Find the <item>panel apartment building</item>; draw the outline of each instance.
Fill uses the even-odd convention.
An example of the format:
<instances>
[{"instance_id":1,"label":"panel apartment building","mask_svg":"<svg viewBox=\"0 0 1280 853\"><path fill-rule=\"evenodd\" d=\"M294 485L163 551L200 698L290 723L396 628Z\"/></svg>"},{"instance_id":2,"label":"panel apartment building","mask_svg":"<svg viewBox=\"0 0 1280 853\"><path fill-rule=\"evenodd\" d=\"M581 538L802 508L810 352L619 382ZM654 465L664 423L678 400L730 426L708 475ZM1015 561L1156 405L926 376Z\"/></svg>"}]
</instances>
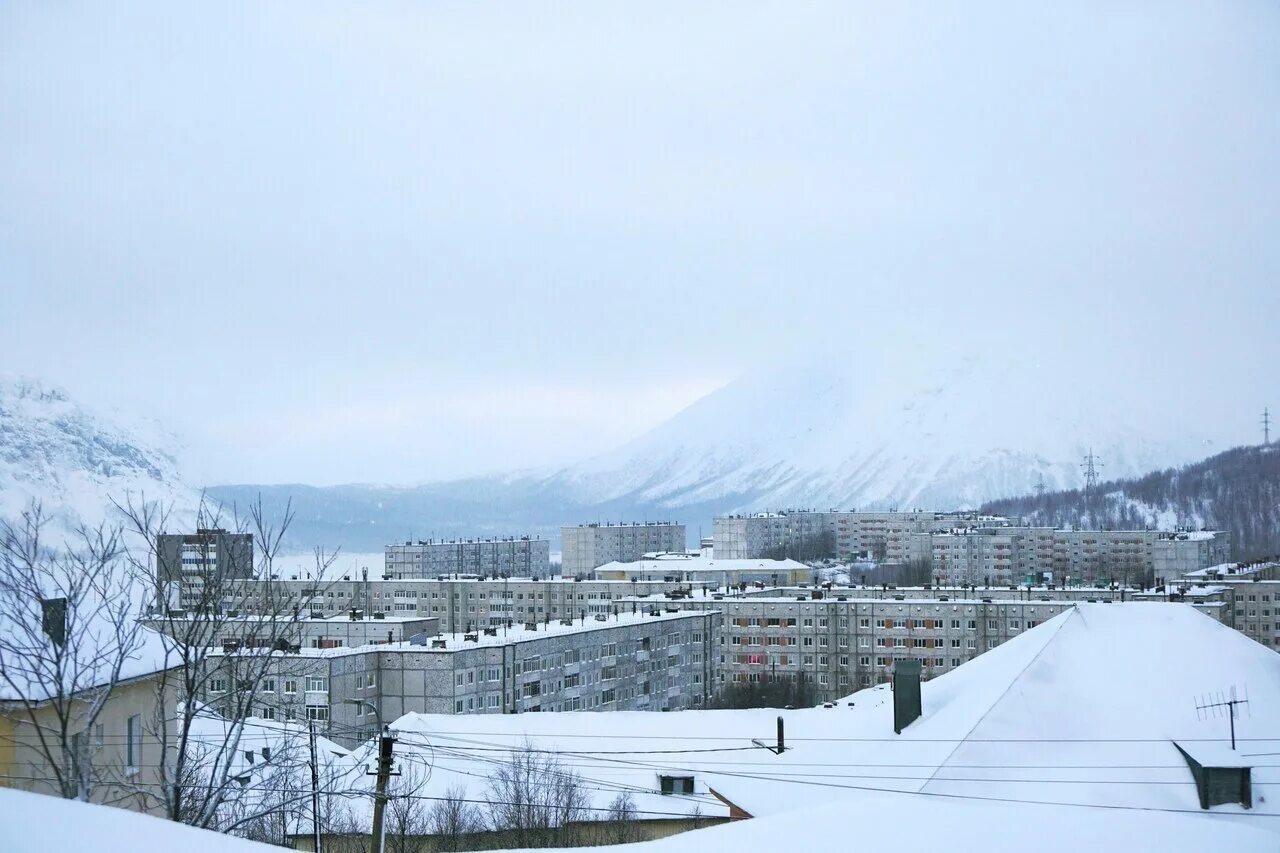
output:
<instances>
[{"instance_id":1,"label":"panel apartment building","mask_svg":"<svg viewBox=\"0 0 1280 853\"><path fill-rule=\"evenodd\" d=\"M586 524L563 527L561 533L562 561L561 573L568 576L588 576L596 567L612 562L628 562L641 559L646 554L662 552L684 552L687 546L685 525L672 522L646 522L614 524Z\"/></svg>"},{"instance_id":2,"label":"panel apartment building","mask_svg":"<svg viewBox=\"0 0 1280 853\"><path fill-rule=\"evenodd\" d=\"M1188 572L1223 562L1229 551L1228 534L1214 531L1172 532L1133 530L1065 530L1043 527L985 526L951 531L913 534L910 552L930 560L935 581L949 585L968 584L1003 585L1048 580L1059 584L1113 581L1124 584L1177 579Z\"/></svg>"},{"instance_id":3,"label":"panel apartment building","mask_svg":"<svg viewBox=\"0 0 1280 853\"><path fill-rule=\"evenodd\" d=\"M921 556L911 551L911 535L947 530L1000 520L980 517L971 513L944 513L928 511L888 512L827 511L802 510L722 516L713 519L715 557L722 559L750 559L781 551L783 556L790 556L789 549L799 550L803 543L825 533L831 536L835 557L846 560L865 557L893 563L902 563Z\"/></svg>"},{"instance_id":4,"label":"panel apartment building","mask_svg":"<svg viewBox=\"0 0 1280 853\"><path fill-rule=\"evenodd\" d=\"M1225 623L1258 642L1280 653L1280 559L1272 558L1243 563L1230 563L1217 565L1187 573L1177 590L1182 593L1220 590L1229 604Z\"/></svg>"},{"instance_id":5,"label":"panel apartment building","mask_svg":"<svg viewBox=\"0 0 1280 853\"><path fill-rule=\"evenodd\" d=\"M507 629L492 627L462 636L443 636L374 646L307 649L274 655L273 670L259 685L260 702L253 712L268 719L313 719L329 737L349 745L376 731L378 719L388 721L410 712L449 714L552 711L673 710L702 706L715 688L715 671L722 621L720 612L650 612L517 626ZM216 653L219 671L211 678L204 698L216 709L225 709L226 699L236 688L237 661L246 651Z\"/></svg>"},{"instance_id":6,"label":"panel apartment building","mask_svg":"<svg viewBox=\"0 0 1280 853\"><path fill-rule=\"evenodd\" d=\"M804 677L820 700L831 701L863 688L888 680L896 660L920 660L924 678L939 676L1083 601L1121 601L1120 593L1103 589L1063 591L1046 589L1013 591L984 590L977 594L951 594L936 590L893 590L839 589L813 599L813 590L782 597L775 589L739 597L697 595L663 604L686 610L715 609L724 613L724 632L717 660L721 684L738 684ZM1218 598L1192 604L1208 615L1222 621L1228 606Z\"/></svg>"},{"instance_id":7,"label":"panel apartment building","mask_svg":"<svg viewBox=\"0 0 1280 853\"><path fill-rule=\"evenodd\" d=\"M411 541L386 546L384 575L387 579L430 578L462 574L486 577L519 576L534 577L550 575L550 543L538 537L521 536L517 537Z\"/></svg>"},{"instance_id":8,"label":"panel apartment building","mask_svg":"<svg viewBox=\"0 0 1280 853\"><path fill-rule=\"evenodd\" d=\"M252 533L233 533L221 528L200 528L193 534L161 534L157 536L157 577L160 588L156 590L157 604L168 607L196 608L215 605L205 599L207 586L217 590L226 580L252 578L254 571L254 546Z\"/></svg>"},{"instance_id":9,"label":"panel apartment building","mask_svg":"<svg viewBox=\"0 0 1280 853\"><path fill-rule=\"evenodd\" d=\"M442 632L473 631L484 627L503 625L509 620L519 624L607 614L623 609L622 599L633 596L665 593L682 585L682 581L580 580L561 576L535 580L529 577L448 579L424 578L377 580L347 575L327 581L293 577L272 580L252 579L241 581L223 603L224 608L251 613L286 612L295 606L302 615L316 618L341 617L355 608L371 618L431 617L439 619Z\"/></svg>"}]
</instances>

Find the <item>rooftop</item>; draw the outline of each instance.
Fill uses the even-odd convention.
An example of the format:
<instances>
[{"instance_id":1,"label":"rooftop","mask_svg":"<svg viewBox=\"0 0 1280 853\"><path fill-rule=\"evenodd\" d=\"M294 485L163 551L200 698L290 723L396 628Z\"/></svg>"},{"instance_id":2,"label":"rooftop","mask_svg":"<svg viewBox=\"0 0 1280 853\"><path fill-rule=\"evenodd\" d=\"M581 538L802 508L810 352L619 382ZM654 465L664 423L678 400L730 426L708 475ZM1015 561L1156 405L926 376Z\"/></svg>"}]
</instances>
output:
<instances>
[{"instance_id":1,"label":"rooftop","mask_svg":"<svg viewBox=\"0 0 1280 853\"><path fill-rule=\"evenodd\" d=\"M369 653L447 653L477 648L496 647L539 640L549 637L583 633L644 624L652 624L700 617L707 611L649 614L642 611L634 614L627 612L609 616L601 621L590 615L584 620L575 618L570 625L562 624L560 620L553 620L549 623L538 623L535 630L529 630L521 622L515 622L510 628L496 627L494 635L487 634L478 626L474 632L450 632L428 638L426 646L405 641L325 649L315 648L303 648L290 654L295 656L326 658ZM235 654L261 654L265 650L241 650Z\"/></svg>"}]
</instances>

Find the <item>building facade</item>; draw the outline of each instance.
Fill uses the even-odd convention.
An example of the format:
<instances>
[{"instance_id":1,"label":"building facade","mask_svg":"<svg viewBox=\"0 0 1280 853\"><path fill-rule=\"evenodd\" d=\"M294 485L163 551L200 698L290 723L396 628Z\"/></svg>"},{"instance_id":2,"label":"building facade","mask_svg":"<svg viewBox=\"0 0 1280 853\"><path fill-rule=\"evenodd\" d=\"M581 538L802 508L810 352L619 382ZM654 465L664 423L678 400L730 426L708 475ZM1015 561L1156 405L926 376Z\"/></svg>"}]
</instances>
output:
<instances>
[{"instance_id":1,"label":"building facade","mask_svg":"<svg viewBox=\"0 0 1280 853\"><path fill-rule=\"evenodd\" d=\"M1063 590L1044 588L963 590L868 588L761 590L739 596L700 595L669 601L664 606L689 610L716 609L724 613L724 629L718 661L721 685L804 679L820 700L829 701L889 679L897 660L920 660L925 679L943 674L1081 602L1106 603L1135 600L1134 594L1105 588ZM1222 622L1229 620L1229 605L1219 594L1197 598L1174 598L1191 604L1207 615Z\"/></svg>"},{"instance_id":2,"label":"building facade","mask_svg":"<svg viewBox=\"0 0 1280 853\"><path fill-rule=\"evenodd\" d=\"M1122 585L1149 583L1175 579L1193 570L1222 562L1230 548L1227 533L1212 531L1185 533L1132 530L1073 530L1005 525L985 526L913 535L912 553L928 558L935 581L945 584L987 584L1001 585L1048 581L1060 584L1114 581Z\"/></svg>"},{"instance_id":3,"label":"building facade","mask_svg":"<svg viewBox=\"0 0 1280 853\"><path fill-rule=\"evenodd\" d=\"M384 579L434 578L460 574L497 577L517 575L528 577L550 575L550 543L538 537L522 537L407 541L402 544L386 545Z\"/></svg>"},{"instance_id":4,"label":"building facade","mask_svg":"<svg viewBox=\"0 0 1280 853\"><path fill-rule=\"evenodd\" d=\"M641 559L646 554L662 552L684 552L686 548L686 527L682 524L671 522L646 522L642 523L604 524L587 524L563 527L561 533L562 563L561 573L568 576L588 576L596 567L612 562L628 562Z\"/></svg>"},{"instance_id":5,"label":"building facade","mask_svg":"<svg viewBox=\"0 0 1280 853\"><path fill-rule=\"evenodd\" d=\"M353 579L348 574L329 581L291 577L275 580L253 579L240 582L222 605L248 614L280 612L296 606L302 615L317 618L340 616L355 608L369 617L439 618L442 632L461 632L505 624L509 620L518 624L606 614L623 609L622 600L633 596L665 593L680 587L681 582L612 580L579 580L557 576L536 581L529 577L497 579L490 578L375 580Z\"/></svg>"},{"instance_id":6,"label":"building facade","mask_svg":"<svg viewBox=\"0 0 1280 853\"><path fill-rule=\"evenodd\" d=\"M221 528L202 528L191 534L158 534L157 539L157 604L166 607L197 608L206 604L206 587L219 589L226 580L252 577L254 572L254 543L252 533L233 533Z\"/></svg>"},{"instance_id":7,"label":"building facade","mask_svg":"<svg viewBox=\"0 0 1280 853\"><path fill-rule=\"evenodd\" d=\"M944 513L928 511L876 512L803 510L723 516L713 519L715 556L722 559L750 559L765 556L801 556L806 544L821 536L826 536L832 550L830 556L844 560L866 558L884 562L901 563L924 556L912 551L912 535L952 529L1003 520L983 519L972 513Z\"/></svg>"},{"instance_id":8,"label":"building facade","mask_svg":"<svg viewBox=\"0 0 1280 853\"><path fill-rule=\"evenodd\" d=\"M319 723L322 732L341 743L353 743L376 731L378 720L389 721L409 712L449 714L480 713L522 713L540 711L675 710L703 705L716 687L715 672L722 620L718 611L681 612L668 609L482 630L461 636L445 635L420 641L351 648L307 649L273 655L275 670L258 686L259 706L254 712L268 719L307 719ZM236 690L236 658L251 651L219 652L219 676L210 680L206 700L217 710L229 692Z\"/></svg>"},{"instance_id":9,"label":"building facade","mask_svg":"<svg viewBox=\"0 0 1280 853\"><path fill-rule=\"evenodd\" d=\"M158 713L176 714L177 692L160 671L122 680L115 685L90 730L78 725L93 784L91 801L153 814L163 814L163 799L157 795L163 780L159 769L165 749L153 726ZM48 760L49 751L41 746L42 731L47 743L54 741L62 727L54 704L0 699L0 786L59 796L55 773ZM73 719L68 727L74 734L77 727ZM75 703L66 706L74 711Z\"/></svg>"}]
</instances>

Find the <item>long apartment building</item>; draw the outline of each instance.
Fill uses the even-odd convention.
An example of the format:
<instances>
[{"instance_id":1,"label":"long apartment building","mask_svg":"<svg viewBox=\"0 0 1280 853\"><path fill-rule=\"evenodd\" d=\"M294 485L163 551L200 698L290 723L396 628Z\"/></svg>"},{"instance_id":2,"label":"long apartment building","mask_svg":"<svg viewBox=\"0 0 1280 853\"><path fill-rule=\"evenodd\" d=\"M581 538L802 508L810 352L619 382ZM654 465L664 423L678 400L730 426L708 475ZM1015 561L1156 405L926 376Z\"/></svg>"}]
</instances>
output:
<instances>
[{"instance_id":1,"label":"long apartment building","mask_svg":"<svg viewBox=\"0 0 1280 853\"><path fill-rule=\"evenodd\" d=\"M307 578L249 579L240 582L222 605L226 608L252 613L284 613L296 608L302 615L323 618L344 615L355 609L375 620L381 617L427 617L439 619L442 632L471 631L490 626L586 616L609 615L621 608L624 597L665 593L683 585L681 580L579 580L569 577L554 577L537 580L529 577L495 578L411 578L386 580L347 575L323 582Z\"/></svg>"},{"instance_id":2,"label":"long apartment building","mask_svg":"<svg viewBox=\"0 0 1280 853\"><path fill-rule=\"evenodd\" d=\"M895 563L906 562L916 556L911 550L911 535L954 529L971 524L992 523L1002 519L982 518L972 513L946 513L927 511L877 512L801 510L719 516L713 522L715 557L723 559L750 559L768 555L804 556L808 545L825 534L833 549L830 556L842 559L868 558Z\"/></svg>"},{"instance_id":3,"label":"long apartment building","mask_svg":"<svg viewBox=\"0 0 1280 853\"><path fill-rule=\"evenodd\" d=\"M426 578L462 574L496 577L516 575L531 577L550 575L550 543L538 537L520 536L498 538L419 540L385 546L384 578L391 579Z\"/></svg>"},{"instance_id":4,"label":"long apartment building","mask_svg":"<svg viewBox=\"0 0 1280 853\"><path fill-rule=\"evenodd\" d=\"M301 649L273 655L272 669L261 678L254 714L269 719L305 719L319 722L321 731L343 744L357 741L376 730L378 721L389 721L409 712L448 714L485 713L522 713L540 711L677 710L703 705L714 690L722 617L718 611L682 612L650 608L641 612L486 629L460 636L443 635L374 646ZM239 687L235 676L244 656L256 653L238 649L217 652L218 670L209 680L205 698L213 708L226 710L228 697Z\"/></svg>"},{"instance_id":5,"label":"long apartment building","mask_svg":"<svg viewBox=\"0 0 1280 853\"><path fill-rule=\"evenodd\" d=\"M1219 531L1169 532L1136 530L1066 530L1044 527L1005 526L974 527L938 532L912 534L910 550L916 558L929 560L933 578L944 584L1015 584L1047 580L1060 584L1114 581L1124 584L1177 579L1188 572L1223 562L1229 551L1228 534Z\"/></svg>"},{"instance_id":6,"label":"long apartment building","mask_svg":"<svg viewBox=\"0 0 1280 853\"><path fill-rule=\"evenodd\" d=\"M1280 559L1267 559L1243 563L1228 563L1191 571L1184 575L1182 584L1177 588L1179 592L1189 589L1211 589L1222 590L1228 603L1228 614L1224 622L1258 642L1280 653ZM1175 594L1173 586L1168 586L1168 592Z\"/></svg>"},{"instance_id":7,"label":"long apartment building","mask_svg":"<svg viewBox=\"0 0 1280 853\"><path fill-rule=\"evenodd\" d=\"M614 523L586 524L563 527L561 531L562 565L561 573L570 576L588 576L596 567L612 562L628 562L641 559L646 554L662 552L684 552L687 546L685 525L673 522Z\"/></svg>"},{"instance_id":8,"label":"long apartment building","mask_svg":"<svg viewBox=\"0 0 1280 853\"><path fill-rule=\"evenodd\" d=\"M724 613L724 632L717 660L721 685L804 678L821 700L832 700L888 679L897 660L919 660L926 679L947 672L1083 601L1101 602L1133 600L1117 591L1105 589L1063 591L1044 588L1027 590L983 590L970 592L915 589L888 590L842 589L829 591L797 590L795 595L783 595L781 590L765 590L745 596L701 595L670 601L663 606L691 610L716 609ZM1221 598L1209 597L1202 601L1186 599L1207 615L1220 620L1226 618L1227 605Z\"/></svg>"}]
</instances>

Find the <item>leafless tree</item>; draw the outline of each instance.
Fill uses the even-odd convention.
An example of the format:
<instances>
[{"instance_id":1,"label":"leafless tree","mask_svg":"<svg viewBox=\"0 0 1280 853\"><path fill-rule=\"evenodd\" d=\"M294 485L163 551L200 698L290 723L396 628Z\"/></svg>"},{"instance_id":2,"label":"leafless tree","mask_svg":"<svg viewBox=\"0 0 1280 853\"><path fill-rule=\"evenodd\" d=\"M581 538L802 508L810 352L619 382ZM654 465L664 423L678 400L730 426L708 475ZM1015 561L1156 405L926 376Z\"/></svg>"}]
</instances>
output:
<instances>
[{"instance_id":1,"label":"leafless tree","mask_svg":"<svg viewBox=\"0 0 1280 853\"><path fill-rule=\"evenodd\" d=\"M553 754L537 750L529 743L511 752L506 760L499 764L489 778L488 796L489 816L493 829L509 831L518 846L554 846L556 830L587 819L589 814L587 793L579 776L563 766Z\"/></svg>"},{"instance_id":2,"label":"leafless tree","mask_svg":"<svg viewBox=\"0 0 1280 853\"><path fill-rule=\"evenodd\" d=\"M290 675L286 657L278 652L296 642L299 601L270 584L280 550L294 515L288 506L279 520L268 519L259 500L242 517L234 511L227 520L220 509L202 501L197 516L196 529L221 528L254 535L254 565L240 566L218 561L211 552L199 557L198 565L219 565L218 571L206 571L183 591L182 601L173 601L163 567L159 539L170 523L172 507L132 498L117 506L126 519L131 563L157 596L148 623L163 635L176 664L156 693L175 692L181 697L175 713L158 701L148 729L163 747L160 794L168 818L198 826L227 828L226 811L234 812L236 825L248 825L268 809L279 810L286 805L258 795L269 773L253 773L246 784L243 768L245 722L250 716L277 717L276 692L267 686ZM285 726L272 761L277 770L306 762L306 731L300 726ZM316 583L323 596L323 578L336 556L316 551ZM309 798L309 790L293 794L290 802ZM216 547L213 540L193 546L211 551ZM246 574L264 582L244 582Z\"/></svg>"},{"instance_id":3,"label":"leafless tree","mask_svg":"<svg viewBox=\"0 0 1280 853\"><path fill-rule=\"evenodd\" d=\"M426 802L417 796L417 792L421 789L425 774L420 771L411 762L401 761L401 775L394 777L391 787L386 819L386 848L393 853L425 853L427 846L424 838L430 831L430 815Z\"/></svg>"},{"instance_id":4,"label":"leafless tree","mask_svg":"<svg viewBox=\"0 0 1280 853\"><path fill-rule=\"evenodd\" d=\"M0 521L0 705L20 720L12 747L20 752L29 750L35 762L47 768L52 792L69 799L89 800L102 779L95 767L95 754L101 747L97 732L100 714L132 666L147 668L146 637L137 619L144 602L125 558L119 528L104 524L94 528L80 527L66 540L53 547L43 536L50 520L35 501L14 521Z\"/></svg>"},{"instance_id":5,"label":"leafless tree","mask_svg":"<svg viewBox=\"0 0 1280 853\"><path fill-rule=\"evenodd\" d=\"M466 788L461 786L451 786L445 792L443 797L433 803L427 816L428 830L437 839L437 849L441 851L456 851L460 849L463 838L468 834L483 831L486 825L484 816L480 808L468 800Z\"/></svg>"},{"instance_id":6,"label":"leafless tree","mask_svg":"<svg viewBox=\"0 0 1280 853\"><path fill-rule=\"evenodd\" d=\"M625 791L618 794L609 804L606 820L607 824L607 833L606 837L609 843L622 844L643 840L637 824L638 814L632 795Z\"/></svg>"}]
</instances>

